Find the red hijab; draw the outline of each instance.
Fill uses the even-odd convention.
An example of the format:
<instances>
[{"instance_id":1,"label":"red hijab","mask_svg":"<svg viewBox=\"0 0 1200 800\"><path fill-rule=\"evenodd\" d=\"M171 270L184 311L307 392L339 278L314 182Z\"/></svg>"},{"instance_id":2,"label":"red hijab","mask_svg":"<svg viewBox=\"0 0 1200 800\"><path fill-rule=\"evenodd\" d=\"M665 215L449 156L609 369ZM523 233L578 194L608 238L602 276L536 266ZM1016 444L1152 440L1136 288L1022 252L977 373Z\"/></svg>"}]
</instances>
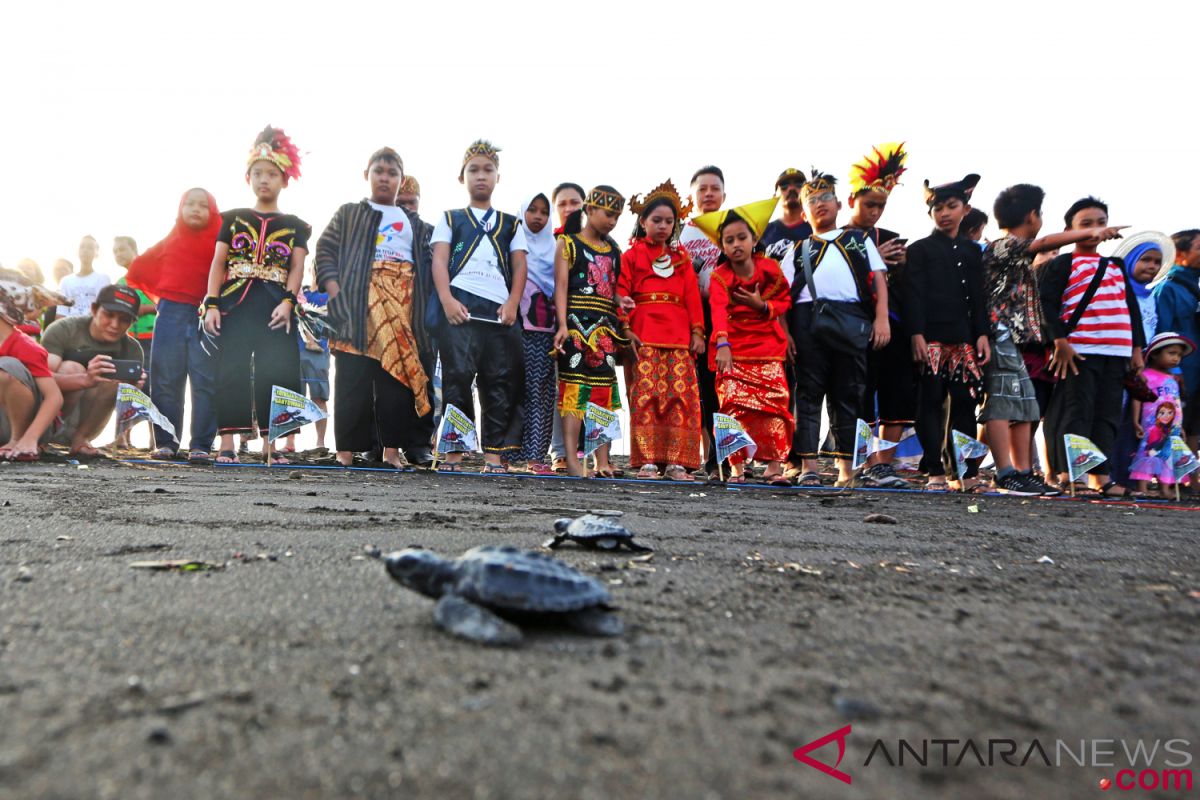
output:
<instances>
[{"instance_id":1,"label":"red hijab","mask_svg":"<svg viewBox=\"0 0 1200 800\"><path fill-rule=\"evenodd\" d=\"M216 240L221 226L221 217L214 196L204 189L209 209L209 219L206 228L195 230L186 225L182 218L182 208L189 194L198 189L188 189L180 199L175 225L166 238L135 259L128 269L127 278L128 284L157 297L162 296L181 302L198 302L203 299L207 286L207 276L213 258Z\"/></svg>"}]
</instances>

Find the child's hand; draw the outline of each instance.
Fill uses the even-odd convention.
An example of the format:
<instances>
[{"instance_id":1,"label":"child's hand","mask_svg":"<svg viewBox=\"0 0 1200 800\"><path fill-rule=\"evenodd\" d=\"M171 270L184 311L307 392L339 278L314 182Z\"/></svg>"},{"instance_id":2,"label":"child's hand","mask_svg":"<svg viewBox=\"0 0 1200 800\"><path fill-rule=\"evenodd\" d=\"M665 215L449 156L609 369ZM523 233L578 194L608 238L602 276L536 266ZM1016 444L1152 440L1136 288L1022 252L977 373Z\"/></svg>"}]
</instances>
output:
<instances>
[{"instance_id":1,"label":"child's hand","mask_svg":"<svg viewBox=\"0 0 1200 800\"><path fill-rule=\"evenodd\" d=\"M746 305L757 311L761 311L766 305L761 296L761 294L757 287L752 291L747 290L742 287L738 287L730 294L735 303Z\"/></svg>"},{"instance_id":2,"label":"child's hand","mask_svg":"<svg viewBox=\"0 0 1200 800\"><path fill-rule=\"evenodd\" d=\"M498 318L502 325L511 326L515 321L517 317L517 301L510 300L500 307Z\"/></svg>"},{"instance_id":3,"label":"child's hand","mask_svg":"<svg viewBox=\"0 0 1200 800\"><path fill-rule=\"evenodd\" d=\"M797 355L795 341L790 331L787 331L787 343L786 356L789 363L794 363Z\"/></svg>"},{"instance_id":4,"label":"child's hand","mask_svg":"<svg viewBox=\"0 0 1200 800\"><path fill-rule=\"evenodd\" d=\"M891 266L903 264L906 260L906 248L898 239L894 239L879 245L878 250L885 264Z\"/></svg>"},{"instance_id":5,"label":"child's hand","mask_svg":"<svg viewBox=\"0 0 1200 800\"><path fill-rule=\"evenodd\" d=\"M219 310L214 308L210 308L206 310L204 318L204 327L206 332L211 336L215 337L220 335L220 323L221 315Z\"/></svg>"},{"instance_id":6,"label":"child's hand","mask_svg":"<svg viewBox=\"0 0 1200 800\"><path fill-rule=\"evenodd\" d=\"M984 366L991 360L991 353L989 338L985 335L978 337L976 345L976 353L978 360L979 366Z\"/></svg>"},{"instance_id":7,"label":"child's hand","mask_svg":"<svg viewBox=\"0 0 1200 800\"><path fill-rule=\"evenodd\" d=\"M1050 361L1053 374L1061 380L1067 377L1068 370L1074 375L1078 375L1079 371L1076 361L1086 361L1085 357L1077 353L1066 338L1055 339L1055 346Z\"/></svg>"},{"instance_id":8,"label":"child's hand","mask_svg":"<svg viewBox=\"0 0 1200 800\"><path fill-rule=\"evenodd\" d=\"M569 333L566 327L560 327L556 333L553 342L554 350L560 353L565 353L564 346L566 341L569 337Z\"/></svg>"},{"instance_id":9,"label":"child's hand","mask_svg":"<svg viewBox=\"0 0 1200 800\"><path fill-rule=\"evenodd\" d=\"M623 297L625 296L619 298L619 307L621 312L628 314L635 310L636 306L636 302L630 297Z\"/></svg>"},{"instance_id":10,"label":"child's hand","mask_svg":"<svg viewBox=\"0 0 1200 800\"><path fill-rule=\"evenodd\" d=\"M1144 428L1140 422L1134 422L1134 428L1135 436L1140 440L1145 437L1145 433Z\"/></svg>"},{"instance_id":11,"label":"child's hand","mask_svg":"<svg viewBox=\"0 0 1200 800\"><path fill-rule=\"evenodd\" d=\"M918 364L926 364L929 358L926 340L922 334L915 334L911 337L912 343L912 357L914 362Z\"/></svg>"},{"instance_id":12,"label":"child's hand","mask_svg":"<svg viewBox=\"0 0 1200 800\"><path fill-rule=\"evenodd\" d=\"M443 310L449 323L456 326L468 322L470 318L469 312L465 305L452 297L447 301L443 301Z\"/></svg>"},{"instance_id":13,"label":"child's hand","mask_svg":"<svg viewBox=\"0 0 1200 800\"><path fill-rule=\"evenodd\" d=\"M274 330L284 329L285 331L290 333L290 321L293 307L290 302L283 300L273 310L268 325L269 329Z\"/></svg>"},{"instance_id":14,"label":"child's hand","mask_svg":"<svg viewBox=\"0 0 1200 800\"><path fill-rule=\"evenodd\" d=\"M718 347L715 357L716 373L723 374L732 371L732 361L731 348L727 346L723 347Z\"/></svg>"},{"instance_id":15,"label":"child's hand","mask_svg":"<svg viewBox=\"0 0 1200 800\"><path fill-rule=\"evenodd\" d=\"M643 345L642 340L636 334L629 330L627 334L633 354L636 360L639 351Z\"/></svg>"},{"instance_id":16,"label":"child's hand","mask_svg":"<svg viewBox=\"0 0 1200 800\"><path fill-rule=\"evenodd\" d=\"M874 350L879 350L883 348L889 343L891 335L889 318L885 315L877 315L873 325L871 341Z\"/></svg>"},{"instance_id":17,"label":"child's hand","mask_svg":"<svg viewBox=\"0 0 1200 800\"><path fill-rule=\"evenodd\" d=\"M700 333L694 331L691 336L691 340L689 349L692 355L695 356L703 355L706 351L706 344L704 336Z\"/></svg>"}]
</instances>

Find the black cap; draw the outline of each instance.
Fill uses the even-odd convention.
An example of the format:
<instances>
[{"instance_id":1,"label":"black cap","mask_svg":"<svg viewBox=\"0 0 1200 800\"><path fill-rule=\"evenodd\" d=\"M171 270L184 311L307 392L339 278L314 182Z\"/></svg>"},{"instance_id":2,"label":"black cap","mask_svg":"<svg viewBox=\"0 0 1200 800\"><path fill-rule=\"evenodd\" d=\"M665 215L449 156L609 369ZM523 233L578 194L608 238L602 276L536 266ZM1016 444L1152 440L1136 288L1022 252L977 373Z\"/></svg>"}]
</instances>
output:
<instances>
[{"instance_id":1,"label":"black cap","mask_svg":"<svg viewBox=\"0 0 1200 800\"><path fill-rule=\"evenodd\" d=\"M804 172L798 169L788 167L780 174L775 184L775 188L779 188L782 183L786 180L798 180L801 185L807 182L807 178Z\"/></svg>"},{"instance_id":2,"label":"black cap","mask_svg":"<svg viewBox=\"0 0 1200 800\"><path fill-rule=\"evenodd\" d=\"M109 284L102 289L97 296L96 304L105 310L114 313L123 313L136 320L141 302L136 292L128 287Z\"/></svg>"}]
</instances>

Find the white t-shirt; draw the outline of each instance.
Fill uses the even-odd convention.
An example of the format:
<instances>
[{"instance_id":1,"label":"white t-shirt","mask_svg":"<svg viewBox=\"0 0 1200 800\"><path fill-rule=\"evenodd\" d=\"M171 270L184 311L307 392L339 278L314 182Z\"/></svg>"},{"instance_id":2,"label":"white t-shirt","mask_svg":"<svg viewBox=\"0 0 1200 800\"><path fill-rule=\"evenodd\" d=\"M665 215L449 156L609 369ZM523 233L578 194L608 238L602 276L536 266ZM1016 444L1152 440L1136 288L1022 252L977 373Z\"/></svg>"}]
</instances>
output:
<instances>
[{"instance_id":1,"label":"white t-shirt","mask_svg":"<svg viewBox=\"0 0 1200 800\"><path fill-rule=\"evenodd\" d=\"M95 271L86 276L72 274L64 277L60 285L60 293L74 301L74 306L57 306L57 316L63 317L91 315L91 308L100 290L111 283L108 276Z\"/></svg>"},{"instance_id":2,"label":"white t-shirt","mask_svg":"<svg viewBox=\"0 0 1200 800\"><path fill-rule=\"evenodd\" d=\"M377 235L375 249L375 260L391 262L413 262L413 234L410 219L403 208L396 206L387 206L370 202L371 207L382 212L379 231Z\"/></svg>"},{"instance_id":3,"label":"white t-shirt","mask_svg":"<svg viewBox=\"0 0 1200 800\"><path fill-rule=\"evenodd\" d=\"M813 264L813 281L817 285L819 296L823 299L846 302L858 302L860 298L851 268L837 247L827 247L819 265ZM865 242L868 263L872 272L885 272L887 268L875 245L869 238ZM843 230L839 228L822 234L814 233L813 237L828 241L836 240L842 234ZM806 285L801 291L797 299L798 304L812 301L810 287ZM803 274L802 267L798 266L796 270L797 275ZM796 243L797 251L802 247L802 243Z\"/></svg>"},{"instance_id":4,"label":"white t-shirt","mask_svg":"<svg viewBox=\"0 0 1200 800\"><path fill-rule=\"evenodd\" d=\"M490 239L486 239L477 246L459 272L451 281L451 286L496 303L502 304L508 301L509 292L499 266L498 258ZM441 243L452 244L452 230L446 219L446 214L441 214L435 226L431 238L431 244ZM518 225L508 252L528 251L523 227ZM482 222L487 211L470 207L470 211L478 222ZM489 232L495 225L496 217L494 213L485 225Z\"/></svg>"},{"instance_id":5,"label":"white t-shirt","mask_svg":"<svg viewBox=\"0 0 1200 800\"><path fill-rule=\"evenodd\" d=\"M680 244L688 253L696 270L701 296L707 299L712 273L721 254L720 248L689 219L681 230L679 240Z\"/></svg>"}]
</instances>

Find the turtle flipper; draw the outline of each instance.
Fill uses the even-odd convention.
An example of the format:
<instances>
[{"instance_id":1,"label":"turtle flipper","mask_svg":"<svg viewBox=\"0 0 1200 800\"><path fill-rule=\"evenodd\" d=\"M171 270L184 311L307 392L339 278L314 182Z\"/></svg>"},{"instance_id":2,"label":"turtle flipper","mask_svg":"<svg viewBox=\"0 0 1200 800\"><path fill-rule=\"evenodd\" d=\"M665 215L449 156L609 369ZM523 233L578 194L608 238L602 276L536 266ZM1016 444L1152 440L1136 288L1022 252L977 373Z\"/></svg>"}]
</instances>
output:
<instances>
[{"instance_id":1,"label":"turtle flipper","mask_svg":"<svg viewBox=\"0 0 1200 800\"><path fill-rule=\"evenodd\" d=\"M622 621L616 614L593 608L589 608L564 615L564 622L579 633L595 636L619 636L625 631Z\"/></svg>"},{"instance_id":2,"label":"turtle flipper","mask_svg":"<svg viewBox=\"0 0 1200 800\"><path fill-rule=\"evenodd\" d=\"M520 643L523 637L519 628L480 606L454 595L443 595L438 601L434 610L434 618L436 623L448 632L468 640L491 645L515 645Z\"/></svg>"},{"instance_id":3,"label":"turtle flipper","mask_svg":"<svg viewBox=\"0 0 1200 800\"><path fill-rule=\"evenodd\" d=\"M632 540L627 540L624 544L630 551L639 552L653 552L654 548L636 543Z\"/></svg>"},{"instance_id":4,"label":"turtle flipper","mask_svg":"<svg viewBox=\"0 0 1200 800\"><path fill-rule=\"evenodd\" d=\"M564 535L559 534L548 540L542 546L552 549L559 547L568 538Z\"/></svg>"}]
</instances>

